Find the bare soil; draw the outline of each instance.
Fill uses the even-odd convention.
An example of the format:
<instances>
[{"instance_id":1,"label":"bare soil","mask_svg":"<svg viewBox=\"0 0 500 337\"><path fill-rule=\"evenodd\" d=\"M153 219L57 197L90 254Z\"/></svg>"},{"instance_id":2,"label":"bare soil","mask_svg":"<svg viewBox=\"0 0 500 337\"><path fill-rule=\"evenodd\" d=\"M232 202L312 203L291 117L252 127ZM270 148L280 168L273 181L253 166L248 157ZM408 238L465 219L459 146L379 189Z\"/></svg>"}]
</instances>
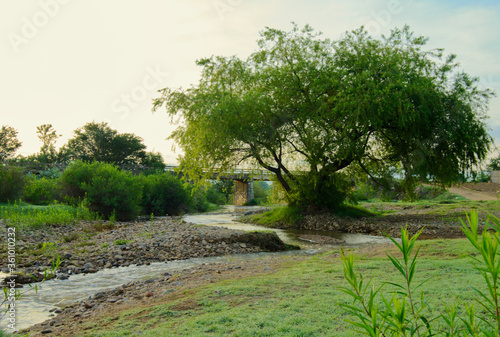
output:
<instances>
[{"instance_id":1,"label":"bare soil","mask_svg":"<svg viewBox=\"0 0 500 337\"><path fill-rule=\"evenodd\" d=\"M449 189L450 192L461 196L473 201L486 200L499 200L500 188L500 184L492 183L466 183L460 185L454 186Z\"/></svg>"}]
</instances>

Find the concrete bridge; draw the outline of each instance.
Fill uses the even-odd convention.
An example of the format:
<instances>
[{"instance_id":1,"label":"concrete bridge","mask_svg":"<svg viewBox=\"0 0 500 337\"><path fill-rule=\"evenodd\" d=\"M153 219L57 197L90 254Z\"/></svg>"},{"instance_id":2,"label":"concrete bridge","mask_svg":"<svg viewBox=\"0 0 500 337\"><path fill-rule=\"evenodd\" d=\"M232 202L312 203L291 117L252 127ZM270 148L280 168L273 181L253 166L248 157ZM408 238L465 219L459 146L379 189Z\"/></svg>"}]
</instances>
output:
<instances>
[{"instance_id":1,"label":"concrete bridge","mask_svg":"<svg viewBox=\"0 0 500 337\"><path fill-rule=\"evenodd\" d=\"M226 172L214 173L211 178L213 180L234 180L234 199L233 204L236 206L241 206L254 199L254 181L272 181L274 175L268 171L262 170L237 169L230 172ZM174 171L178 166L169 165L164 169L167 171Z\"/></svg>"}]
</instances>

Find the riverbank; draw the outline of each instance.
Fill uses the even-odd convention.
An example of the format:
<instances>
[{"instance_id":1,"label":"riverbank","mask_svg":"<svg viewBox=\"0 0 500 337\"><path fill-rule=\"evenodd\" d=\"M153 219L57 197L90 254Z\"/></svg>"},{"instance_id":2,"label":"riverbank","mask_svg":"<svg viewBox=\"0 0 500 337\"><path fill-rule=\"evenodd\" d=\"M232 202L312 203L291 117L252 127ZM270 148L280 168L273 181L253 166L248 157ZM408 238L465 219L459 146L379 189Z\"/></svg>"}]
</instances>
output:
<instances>
[{"instance_id":1,"label":"riverbank","mask_svg":"<svg viewBox=\"0 0 500 337\"><path fill-rule=\"evenodd\" d=\"M65 308L59 315L51 320L33 327L26 331L31 336L125 336L130 335L151 336L259 336L324 336L349 337L358 335L345 320L355 320L339 304L352 304L352 299L339 289L348 285L343 276L339 250L313 256L280 254L253 259L233 260L200 266L175 273L120 286L110 291L96 294L86 300ZM470 262L470 256L476 256L466 240L432 240L419 242L420 254L415 281L421 283L422 277L430 279L421 288L434 311L423 313L439 317L445 307L459 300L469 304L477 294L468 285L481 283L481 275ZM373 279L373 286L377 288L386 281L397 282L404 281L385 254L396 254L394 245L384 244L356 250L356 264L367 279ZM382 292L386 298L392 294L390 286L386 285Z\"/></svg>"},{"instance_id":2,"label":"riverbank","mask_svg":"<svg viewBox=\"0 0 500 337\"><path fill-rule=\"evenodd\" d=\"M74 336L78 334L101 335L96 333L102 328L117 330L124 329L131 333L138 332L145 335L153 335L148 324L133 323L139 328L128 328L128 312L137 310L155 315L158 310L164 313L158 319L162 321L182 323L174 319L181 311L183 317L191 317L191 313L205 310L203 299L190 300L191 291L198 291L212 285L222 288L210 290L209 299L217 303L219 296L234 296L235 292L224 290L227 281L243 279L243 288L246 281L251 282L261 277L265 277L265 282L278 282L296 289L298 296L304 296L305 289L294 285L303 278L304 272L300 271L290 280L267 279L267 273L288 277L288 270L298 264L308 265L309 258L302 256L288 256L279 254L273 257L240 260L229 258L228 262L204 265L177 272L173 272L149 279L131 282L126 281L112 290L89 295L87 299L54 311L54 318L29 329L31 337L46 334L57 336ZM81 254L83 249L88 258L103 256L115 257L117 265L148 263L183 259L188 253L198 257L207 256L211 253L225 255L261 251L262 247L253 244L245 232L185 223L181 218L166 218L143 222L110 224L101 222L83 223L74 240L66 243L63 235L69 235L66 229L60 228L54 231L39 231L37 238L22 240L22 244L36 244L36 240L60 240L55 246L61 248L71 242L75 254ZM436 226L440 236L443 232L442 227L458 228L458 224L449 227L447 215L466 215L462 212L469 209L475 204L453 205L453 211L449 211L447 203L437 208L423 204L409 205L399 204L386 207L382 202L364 207L377 207L378 211L387 213L378 218L379 230L390 228L400 230L399 223L413 219L425 220ZM366 227L366 233L374 234L376 226L359 219L344 219L340 222L331 216L324 215L311 218L310 223L317 228L330 228L344 230L350 225L350 231L360 231ZM75 263L75 273L84 272L86 260L69 258L62 268L68 268L68 263ZM369 255L387 249L387 244L368 247ZM499 211L497 203L486 203L481 206L482 211L492 210ZM313 273L330 273L331 268L307 271ZM431 241L430 247L449 245L439 242ZM305 238L316 242L321 232L309 237ZM411 228L415 229L422 224L415 220ZM137 321L150 321L138 314ZM50 245L42 246L39 250L55 248ZM276 296L274 290L270 289L269 297ZM101 268L110 267L106 262ZM338 261L338 253L332 255ZM453 248L453 257L458 249ZM458 255L469 256L469 252ZM237 306L247 304L238 302ZM266 303L258 308L264 309ZM123 258L116 260L116 255ZM334 278L342 278L340 274Z\"/></svg>"},{"instance_id":3,"label":"riverbank","mask_svg":"<svg viewBox=\"0 0 500 337\"><path fill-rule=\"evenodd\" d=\"M183 303L176 306L175 310L189 311L199 306L197 302L187 299L182 302L183 298L188 297L194 289L231 280L237 280L265 275L272 275L281 270L294 264L301 262L308 257L293 255L295 256L280 255L243 259L232 259L228 262L206 264L172 273L166 273L158 277L128 283L111 290L94 294L84 301L74 303L61 310L54 309L54 318L39 324L35 325L24 331L21 335L27 334L31 337L40 336L70 336L85 335L88 330L103 329L116 323L116 319L107 319L108 317L119 316L128 310L139 310L179 300ZM214 290L211 295L215 298L228 295L222 290ZM137 329L136 334L140 335L146 332L142 329Z\"/></svg>"},{"instance_id":4,"label":"riverbank","mask_svg":"<svg viewBox=\"0 0 500 337\"><path fill-rule=\"evenodd\" d=\"M60 257L61 263L56 276L60 279L65 279L74 274L93 273L106 268L122 267L132 265L140 265L199 257L252 253L264 251L277 251L289 249L274 233L251 233L218 227L203 226L186 223L179 217L169 217L150 221L118 223L102 222L82 222L76 225L47 227L33 230L18 230L16 234L16 271L24 275L34 274L40 277L44 270L50 270L54 262ZM7 272L7 244L0 247L0 266L3 272ZM31 276L19 278L18 283L27 283L32 281ZM3 224L0 228L0 235L6 236L7 229Z\"/></svg>"},{"instance_id":5,"label":"riverbank","mask_svg":"<svg viewBox=\"0 0 500 337\"><path fill-rule=\"evenodd\" d=\"M296 215L294 221L275 221L271 223L266 223L268 218L273 218L272 212L266 219L266 214L249 215L242 217L242 221L270 227L318 231L318 235L323 231L330 231L346 233L355 233L380 236L400 237L400 231L402 227L407 227L411 236L422 229L421 239L458 238L464 238L461 228L462 221L467 222L466 218L472 209L476 209L479 214L480 228L484 228L489 216L500 217L500 201L465 201L444 200L442 201L409 203L399 202L384 202L362 203L360 206L370 211L374 212L375 216L351 217L342 217L329 213L306 214Z\"/></svg>"}]
</instances>

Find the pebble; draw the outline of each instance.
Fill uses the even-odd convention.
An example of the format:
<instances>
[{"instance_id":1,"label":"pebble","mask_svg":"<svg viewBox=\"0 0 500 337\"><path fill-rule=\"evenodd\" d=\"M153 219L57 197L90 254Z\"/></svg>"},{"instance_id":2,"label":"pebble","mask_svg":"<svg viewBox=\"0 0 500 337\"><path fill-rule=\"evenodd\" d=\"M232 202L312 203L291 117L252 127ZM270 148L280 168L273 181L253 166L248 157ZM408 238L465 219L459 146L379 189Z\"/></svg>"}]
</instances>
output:
<instances>
[{"instance_id":1,"label":"pebble","mask_svg":"<svg viewBox=\"0 0 500 337\"><path fill-rule=\"evenodd\" d=\"M256 253L264 250L254 242L248 242L246 232L217 227L199 226L184 222L178 217L169 217L153 222L143 222L117 223L114 229L98 232L94 228L96 222L83 222L79 225L50 227L36 230L27 230L18 234L18 240L23 241L26 246L26 253L20 254L21 260L16 267L27 274L41 271L52 265L54 259L50 256L45 256L41 250L40 243L50 242L54 244L54 249L60 252L62 262L56 276L59 280L64 280L75 274L86 273L94 273L102 269L133 265L148 265L154 262L165 262L196 257L203 257L232 254ZM0 247L0 268L5 270L6 266L6 251ZM73 241L65 242L60 239L66 236L77 237ZM124 240L128 242L124 245L116 245L117 240ZM5 228L0 228L1 236Z\"/></svg>"}]
</instances>

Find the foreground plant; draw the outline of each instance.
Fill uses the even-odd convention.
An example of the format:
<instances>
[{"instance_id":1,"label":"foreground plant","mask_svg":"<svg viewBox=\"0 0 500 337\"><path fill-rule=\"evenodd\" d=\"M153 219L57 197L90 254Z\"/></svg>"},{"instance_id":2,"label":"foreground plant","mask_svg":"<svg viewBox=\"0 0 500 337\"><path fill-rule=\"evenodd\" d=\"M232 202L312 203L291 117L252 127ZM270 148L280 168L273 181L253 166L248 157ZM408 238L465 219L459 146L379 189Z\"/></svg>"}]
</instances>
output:
<instances>
[{"instance_id":1,"label":"foreground plant","mask_svg":"<svg viewBox=\"0 0 500 337\"><path fill-rule=\"evenodd\" d=\"M478 295L477 301L484 310L477 311L473 304L465 305L464 317L460 317L459 308L459 302L445 308L444 314L434 313L425 300L424 292L418 290L428 279L414 286L419 248L415 249L415 243L422 230L410 237L407 227L401 229L401 242L391 239L403 256L399 259L393 255L387 256L403 278L403 282L385 282L397 289L392 292L392 296L388 300L381 292L383 286L376 288L371 285L371 279L366 283L362 274L356 272L354 266L354 255L342 251L341 257L344 270L344 276L350 287L340 289L353 299L353 304L342 304L346 311L357 319L348 321L356 331L365 335L374 336L500 336L500 318L499 295L500 260L499 256L500 236L500 220L496 218L489 218L481 235L479 235L478 211L472 210L466 224L462 221L461 228L469 241L479 253L480 258L474 258L475 268L481 272L488 290L485 292L473 287Z\"/></svg>"}]
</instances>

